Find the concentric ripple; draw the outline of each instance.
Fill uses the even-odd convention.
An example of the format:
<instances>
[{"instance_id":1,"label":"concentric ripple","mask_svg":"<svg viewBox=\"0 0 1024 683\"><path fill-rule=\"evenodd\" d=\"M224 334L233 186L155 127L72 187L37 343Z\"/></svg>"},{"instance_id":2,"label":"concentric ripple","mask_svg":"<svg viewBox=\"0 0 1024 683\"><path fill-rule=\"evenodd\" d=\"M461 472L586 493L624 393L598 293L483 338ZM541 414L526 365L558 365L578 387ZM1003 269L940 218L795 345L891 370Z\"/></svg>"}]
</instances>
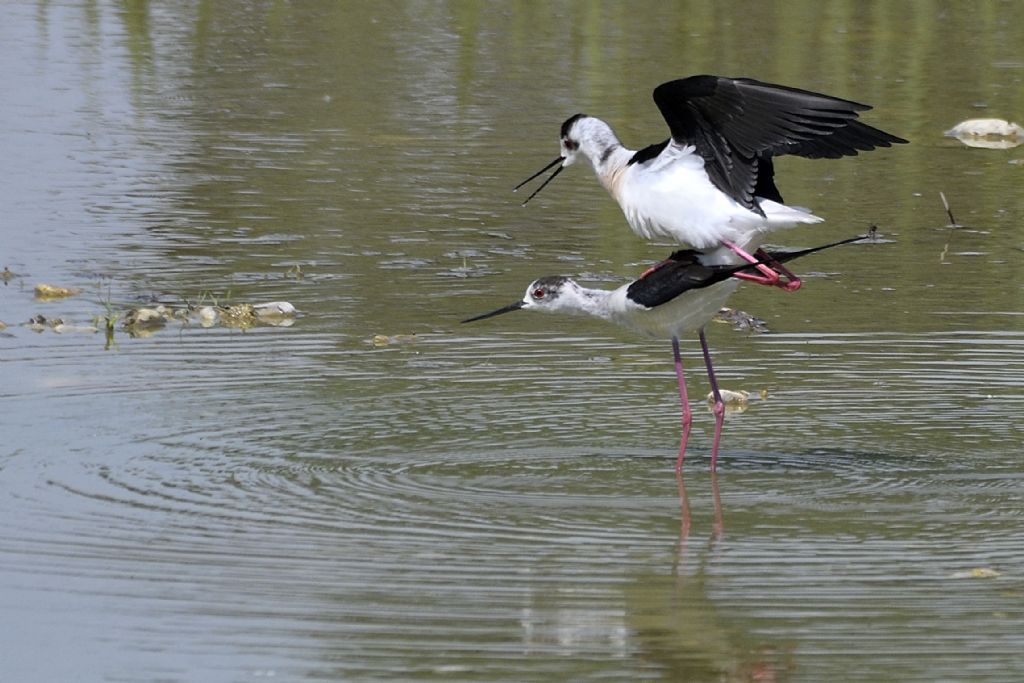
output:
<instances>
[{"instance_id":1,"label":"concentric ripple","mask_svg":"<svg viewBox=\"0 0 1024 683\"><path fill-rule=\"evenodd\" d=\"M768 393L727 422L718 477L706 473L709 416L699 404L682 490L673 475L678 416L668 355L660 345L629 347L598 337L543 339L544 355L531 356L540 341L531 333L460 339L437 333L383 349L301 328L218 338L194 329L166 341L126 347L115 363L136 357L148 370L109 387L95 380L28 384L18 399L60 414L75 429L41 457L26 458L45 431L29 425L8 437L16 450L3 461L10 492L4 509L11 530L0 543L3 573L20 585L62 591L71 604L89 605L100 594L117 601L103 630L121 634L119 647L150 648L163 639L207 666L238 666L229 653L261 644L245 666L249 672L284 671L359 678L379 672L473 678L523 673L523 651L591 659L626 674L649 655L669 667L740 666L788 667L787 641L837 661L850 641L876 656L862 680L903 662L906 651L950 662L970 650L1007 664L1019 637L991 614L1008 612L1003 594L1024 569L1019 498L1022 476L1005 439L1015 427L1016 399L1005 392L1022 379L993 363L993 352L1020 354L1020 337L892 337L900 356L878 354L874 338L776 336L723 341L718 353L723 385ZM697 649L658 645L666 632L686 643L696 629L711 639ZM195 367L218 344L226 354L222 362ZM991 636L983 648L963 636L966 627ZM990 585L957 577L994 571ZM684 597L693 612L684 620L672 605ZM181 643L181 623L189 623L197 637ZM971 433L970 445L935 435ZM640 625L650 618L661 624L655 635ZM8 597L15 614L31 607ZM531 675L550 670L542 657ZM46 367L63 368L59 355Z\"/></svg>"}]
</instances>

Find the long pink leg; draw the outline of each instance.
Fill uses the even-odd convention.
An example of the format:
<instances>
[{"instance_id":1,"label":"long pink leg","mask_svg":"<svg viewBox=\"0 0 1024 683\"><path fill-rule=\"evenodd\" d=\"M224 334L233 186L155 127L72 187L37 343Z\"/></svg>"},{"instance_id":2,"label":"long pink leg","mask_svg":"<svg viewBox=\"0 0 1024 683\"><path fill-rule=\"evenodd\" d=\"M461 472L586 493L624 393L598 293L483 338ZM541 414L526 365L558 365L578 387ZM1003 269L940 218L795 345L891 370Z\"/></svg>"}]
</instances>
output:
<instances>
[{"instance_id":1,"label":"long pink leg","mask_svg":"<svg viewBox=\"0 0 1024 683\"><path fill-rule=\"evenodd\" d=\"M723 240L722 244L732 250L747 262L753 264L762 275L757 275L746 273L737 273L733 277L768 286L776 286L786 291L794 291L800 288L802 284L801 280L780 264L771 259L767 253L760 249L756 252L760 258L753 256L731 241ZM781 281L780 277L786 277L785 281ZM763 263L767 259L771 264Z\"/></svg>"},{"instance_id":2,"label":"long pink leg","mask_svg":"<svg viewBox=\"0 0 1024 683\"><path fill-rule=\"evenodd\" d=\"M678 381L679 393L682 409L682 433L675 473L681 473L692 422L692 411L688 399L678 337L672 336L672 344L676 373Z\"/></svg>"},{"instance_id":3,"label":"long pink leg","mask_svg":"<svg viewBox=\"0 0 1024 683\"><path fill-rule=\"evenodd\" d=\"M701 345L714 400L713 412L715 416L715 429L712 447L711 472L716 472L718 451L725 413L725 406L721 397L714 371L711 357L704 330L701 329L699 335Z\"/></svg>"}]
</instances>

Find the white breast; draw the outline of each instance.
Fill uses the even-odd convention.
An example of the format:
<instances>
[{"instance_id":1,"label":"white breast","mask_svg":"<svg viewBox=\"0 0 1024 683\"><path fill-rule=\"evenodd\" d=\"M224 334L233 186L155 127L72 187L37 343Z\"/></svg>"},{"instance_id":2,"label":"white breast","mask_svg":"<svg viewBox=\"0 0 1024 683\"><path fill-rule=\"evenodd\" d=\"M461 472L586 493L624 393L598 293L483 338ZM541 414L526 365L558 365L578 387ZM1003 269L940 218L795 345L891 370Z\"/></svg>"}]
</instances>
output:
<instances>
[{"instance_id":1,"label":"white breast","mask_svg":"<svg viewBox=\"0 0 1024 683\"><path fill-rule=\"evenodd\" d=\"M744 244L759 234L795 224L819 222L821 219L805 211L774 202L762 201L765 217L747 209L714 186L704 169L703 159L690 146L684 147L670 143L662 154L648 162L630 165L624 169L613 194L618 201L631 228L640 236L647 239L663 238L698 249L711 248L726 240Z\"/></svg>"},{"instance_id":2,"label":"white breast","mask_svg":"<svg viewBox=\"0 0 1024 683\"><path fill-rule=\"evenodd\" d=\"M610 295L614 299L609 302L609 319L644 336L665 339L675 336L680 337L699 330L722 308L729 297L741 284L740 280L731 278L722 282L700 289L688 291L663 305L647 309L625 298L626 288L621 288Z\"/></svg>"}]
</instances>

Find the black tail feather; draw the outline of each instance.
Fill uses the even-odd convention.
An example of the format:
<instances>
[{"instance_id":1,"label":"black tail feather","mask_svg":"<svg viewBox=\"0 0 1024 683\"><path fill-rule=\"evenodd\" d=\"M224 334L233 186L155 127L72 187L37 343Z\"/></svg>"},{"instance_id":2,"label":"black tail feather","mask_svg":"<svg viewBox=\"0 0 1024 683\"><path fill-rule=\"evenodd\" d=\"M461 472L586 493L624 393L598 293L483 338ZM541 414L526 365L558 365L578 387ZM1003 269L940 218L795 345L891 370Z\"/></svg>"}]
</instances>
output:
<instances>
[{"instance_id":1,"label":"black tail feather","mask_svg":"<svg viewBox=\"0 0 1024 683\"><path fill-rule=\"evenodd\" d=\"M875 238L876 229L873 225L867 234L841 240L815 247L801 250L787 251L767 252L771 259L777 262L786 262L807 255L842 245ZM743 271L751 266L744 266Z\"/></svg>"}]
</instances>

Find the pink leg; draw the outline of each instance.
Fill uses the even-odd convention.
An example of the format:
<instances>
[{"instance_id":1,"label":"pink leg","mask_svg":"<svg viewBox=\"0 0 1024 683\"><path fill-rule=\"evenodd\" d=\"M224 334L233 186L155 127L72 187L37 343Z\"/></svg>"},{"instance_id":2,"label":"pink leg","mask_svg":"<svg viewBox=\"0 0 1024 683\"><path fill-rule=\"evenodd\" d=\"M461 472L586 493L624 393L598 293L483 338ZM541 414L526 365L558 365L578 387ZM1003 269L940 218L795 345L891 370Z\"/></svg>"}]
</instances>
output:
<instances>
[{"instance_id":1,"label":"pink leg","mask_svg":"<svg viewBox=\"0 0 1024 683\"><path fill-rule=\"evenodd\" d=\"M642 279L646 277L660 268L672 262L670 258L659 262L653 265L642 272L638 279Z\"/></svg>"},{"instance_id":2,"label":"pink leg","mask_svg":"<svg viewBox=\"0 0 1024 683\"><path fill-rule=\"evenodd\" d=\"M779 262L774 259L766 252L762 249L758 248L754 255L758 259L763 262L767 261L772 269L778 274L787 278L786 282L776 285L788 292L799 290L803 281Z\"/></svg>"},{"instance_id":3,"label":"pink leg","mask_svg":"<svg viewBox=\"0 0 1024 683\"><path fill-rule=\"evenodd\" d=\"M763 274L757 275L746 273L737 273L733 277L768 286L776 286L786 291L795 291L801 287L801 280L780 264L776 262L765 252L759 249L756 258L731 241L723 241L722 244L732 250L738 255L749 263L754 264L756 269ZM781 281L781 277L786 277L785 281Z\"/></svg>"},{"instance_id":4,"label":"pink leg","mask_svg":"<svg viewBox=\"0 0 1024 683\"><path fill-rule=\"evenodd\" d=\"M679 395L682 407L682 432L676 468L677 474L681 472L685 455L686 447L692 423L692 411L688 400L678 338L673 335L672 344L675 366L679 389Z\"/></svg>"},{"instance_id":5,"label":"pink leg","mask_svg":"<svg viewBox=\"0 0 1024 683\"><path fill-rule=\"evenodd\" d=\"M711 357L704 330L700 330L699 336L714 400L713 412L715 416L715 429L712 447L711 472L716 472L718 451L725 413L725 406L720 394L712 363Z\"/></svg>"}]
</instances>

